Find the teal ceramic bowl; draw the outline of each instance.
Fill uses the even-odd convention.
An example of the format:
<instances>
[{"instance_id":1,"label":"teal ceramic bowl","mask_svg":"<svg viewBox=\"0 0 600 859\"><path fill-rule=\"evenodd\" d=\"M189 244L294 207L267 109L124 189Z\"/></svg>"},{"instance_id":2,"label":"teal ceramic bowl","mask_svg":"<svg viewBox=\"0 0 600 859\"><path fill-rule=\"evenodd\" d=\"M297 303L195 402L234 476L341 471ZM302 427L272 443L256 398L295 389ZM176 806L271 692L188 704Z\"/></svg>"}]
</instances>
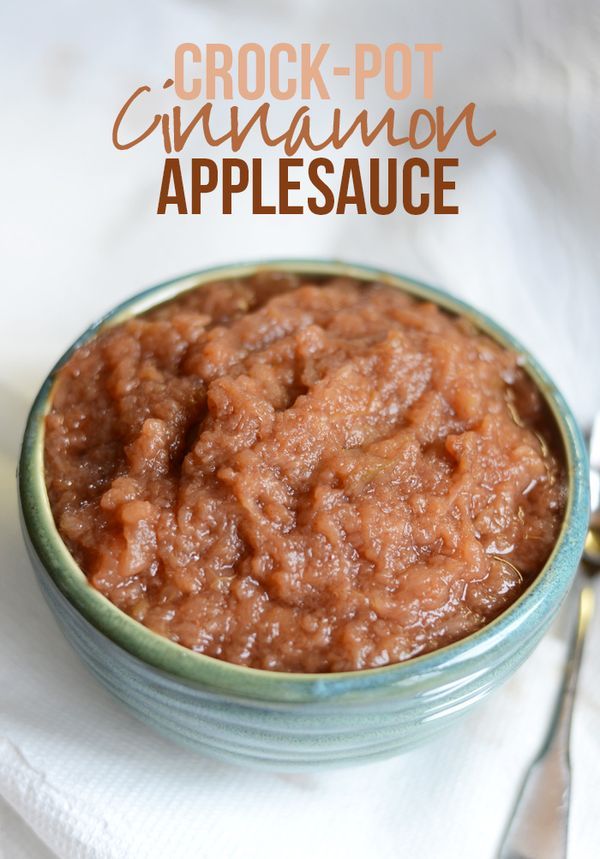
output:
<instances>
[{"instance_id":1,"label":"teal ceramic bowl","mask_svg":"<svg viewBox=\"0 0 600 859\"><path fill-rule=\"evenodd\" d=\"M572 582L581 553L588 520L587 459L581 435L565 401L536 361L505 331L477 311L442 292L406 278L368 268L334 262L278 261L208 270L159 285L122 304L85 332L50 373L33 404L25 432L19 468L19 488L24 536L41 588L66 637L97 678L141 719L178 743L223 760L262 768L292 771L364 763L405 751L435 735L507 679L529 655L551 623ZM184 291L216 279L244 276L265 269L320 275L348 275L365 281L378 279L422 299L431 300L451 312L465 315L495 340L522 355L526 369L545 396L562 438L568 475L568 501L562 529L550 559L531 587L507 610L485 628L456 643L410 661L376 669L324 675L278 673L242 667L197 654L155 634L120 611L90 585L64 545L54 525L44 484L43 461L44 417L50 407L55 372L76 348L104 327L114 325Z\"/></svg>"}]
</instances>

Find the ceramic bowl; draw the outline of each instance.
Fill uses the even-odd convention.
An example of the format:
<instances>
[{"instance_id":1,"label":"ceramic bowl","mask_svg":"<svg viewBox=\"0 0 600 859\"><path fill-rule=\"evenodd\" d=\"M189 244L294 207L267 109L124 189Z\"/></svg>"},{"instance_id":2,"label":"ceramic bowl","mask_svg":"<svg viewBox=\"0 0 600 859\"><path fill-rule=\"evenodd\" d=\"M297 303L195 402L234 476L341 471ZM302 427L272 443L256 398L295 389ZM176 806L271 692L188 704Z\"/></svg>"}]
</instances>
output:
<instances>
[{"instance_id":1,"label":"ceramic bowl","mask_svg":"<svg viewBox=\"0 0 600 859\"><path fill-rule=\"evenodd\" d=\"M121 304L83 334L49 374L34 403L26 426L19 468L19 487L24 535L40 586L66 637L97 678L136 715L164 735L199 752L239 764L291 771L362 763L397 754L431 738L501 684L523 663L549 626L571 585L582 549L588 518L587 458L580 432L564 399L534 359L507 332L473 308L436 289L390 273L335 262L279 261L207 270L156 286ZM44 415L49 411L56 371L79 345L100 331L190 289L216 279L244 276L267 269L318 275L346 275L366 281L377 279L468 318L499 343L522 354L525 367L545 397L559 429L567 465L568 499L564 522L551 556L537 579L513 605L483 629L454 644L406 662L376 669L319 675L278 673L241 667L196 653L157 635L123 613L90 585L63 543L54 524L45 487L43 468Z\"/></svg>"}]
</instances>

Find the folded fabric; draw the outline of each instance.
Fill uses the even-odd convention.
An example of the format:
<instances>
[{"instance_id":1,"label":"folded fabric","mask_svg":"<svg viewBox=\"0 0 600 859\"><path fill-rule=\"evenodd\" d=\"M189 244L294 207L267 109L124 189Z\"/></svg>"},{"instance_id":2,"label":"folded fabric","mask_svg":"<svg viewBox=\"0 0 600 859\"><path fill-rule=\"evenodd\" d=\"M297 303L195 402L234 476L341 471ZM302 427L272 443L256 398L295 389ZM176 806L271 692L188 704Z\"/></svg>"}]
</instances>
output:
<instances>
[{"instance_id":1,"label":"folded fabric","mask_svg":"<svg viewBox=\"0 0 600 859\"><path fill-rule=\"evenodd\" d=\"M177 857L288 857L298 859L311 855L362 857L428 856L463 859L492 858L523 770L541 740L557 686L564 648L559 638L550 634L507 685L434 743L395 759L361 768L306 775L281 775L245 771L193 755L170 744L131 717L87 672L61 635L39 593L22 546L18 527L12 464L4 458L0 483L2 543L6 559L0 584L0 795L46 847L61 859L119 859ZM597 662L587 659L575 722L574 751L575 774L571 839L573 857L592 857L600 838L600 822L590 806L600 787L600 677ZM589 651L600 646L600 624L596 624ZM18 859L19 853L8 846L7 859Z\"/></svg>"}]
</instances>

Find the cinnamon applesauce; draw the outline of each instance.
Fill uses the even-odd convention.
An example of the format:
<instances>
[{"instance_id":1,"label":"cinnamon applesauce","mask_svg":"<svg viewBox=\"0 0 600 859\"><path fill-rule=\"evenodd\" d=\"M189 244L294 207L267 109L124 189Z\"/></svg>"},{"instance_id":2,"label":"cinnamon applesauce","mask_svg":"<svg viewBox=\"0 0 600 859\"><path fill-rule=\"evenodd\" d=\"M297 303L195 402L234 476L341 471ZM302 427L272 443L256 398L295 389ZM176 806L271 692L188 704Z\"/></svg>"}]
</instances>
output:
<instances>
[{"instance_id":1,"label":"cinnamon applesauce","mask_svg":"<svg viewBox=\"0 0 600 859\"><path fill-rule=\"evenodd\" d=\"M564 468L547 406L517 357L481 333L468 321L386 285L343 278L311 278L270 272L201 286L149 312L103 331L76 350L59 372L45 434L46 481L53 514L64 541L93 586L140 623L194 651L242 665L286 672L326 672L368 668L399 662L450 643L480 629L513 602L541 570L558 535L566 500Z\"/></svg>"}]
</instances>

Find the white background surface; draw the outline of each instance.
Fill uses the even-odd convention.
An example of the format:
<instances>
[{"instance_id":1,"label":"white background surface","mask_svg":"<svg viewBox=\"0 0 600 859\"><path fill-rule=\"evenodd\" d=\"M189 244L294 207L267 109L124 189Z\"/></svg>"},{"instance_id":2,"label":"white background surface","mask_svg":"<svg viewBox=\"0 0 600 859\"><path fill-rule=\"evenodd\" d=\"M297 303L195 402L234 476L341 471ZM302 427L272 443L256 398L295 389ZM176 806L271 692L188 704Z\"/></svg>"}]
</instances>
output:
<instances>
[{"instance_id":1,"label":"white background surface","mask_svg":"<svg viewBox=\"0 0 600 859\"><path fill-rule=\"evenodd\" d=\"M560 639L549 636L510 684L446 737L400 759L357 770L313 776L256 775L193 757L170 746L124 713L84 671L59 634L35 586L19 539L14 492L14 464L25 410L49 366L91 320L131 293L168 277L221 262L277 256L339 257L389 268L441 285L492 314L529 346L555 378L584 424L600 405L600 264L598 250L600 182L600 23L594 0L506 2L275 2L157 2L39 2L2 5L0 12L2 100L0 244L2 252L0 494L0 855L4 859L178 857L416 856L485 859L492 856L524 765L540 741L561 657ZM496 128L498 138L479 150L457 147L459 216L250 217L242 210L235 216L155 216L162 156L154 142L120 154L109 140L115 114L128 94L141 83L159 86L171 70L173 48L181 42L329 41L342 62L355 41L443 42L444 51L437 66L435 102L455 109L476 100L481 131ZM597 856L600 824L593 805L600 793L600 629L597 621L586 662L575 727L572 858ZM375 117L388 105L374 92L368 106ZM341 86L334 91L339 104L347 97ZM418 98L405 105L407 111L422 104Z\"/></svg>"}]
</instances>

